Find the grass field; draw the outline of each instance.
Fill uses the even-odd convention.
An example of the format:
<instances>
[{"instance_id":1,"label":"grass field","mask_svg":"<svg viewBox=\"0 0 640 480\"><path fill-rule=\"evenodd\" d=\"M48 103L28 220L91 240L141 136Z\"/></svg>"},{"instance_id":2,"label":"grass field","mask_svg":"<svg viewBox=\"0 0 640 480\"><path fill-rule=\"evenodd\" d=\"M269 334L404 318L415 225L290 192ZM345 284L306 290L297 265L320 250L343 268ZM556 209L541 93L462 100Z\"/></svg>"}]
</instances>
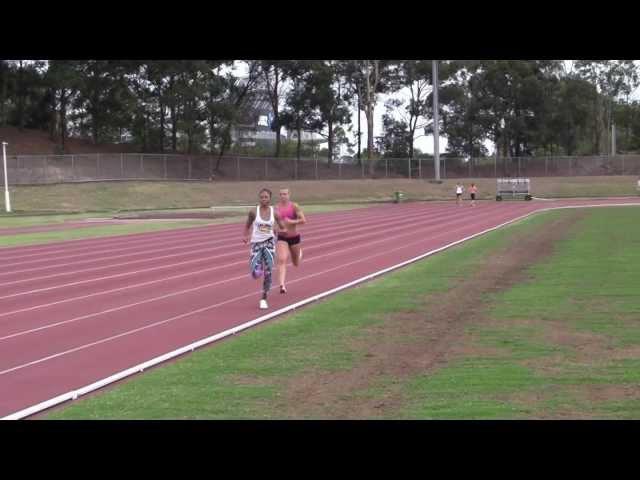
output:
<instances>
[{"instance_id":1,"label":"grass field","mask_svg":"<svg viewBox=\"0 0 640 480\"><path fill-rule=\"evenodd\" d=\"M289 418L489 419L506 418L640 418L640 268L640 230L637 207L558 211L540 214L437 255L288 316L273 321L96 394L44 415L44 419L110 418L270 419Z\"/></svg>"},{"instance_id":2,"label":"grass field","mask_svg":"<svg viewBox=\"0 0 640 480\"><path fill-rule=\"evenodd\" d=\"M214 183L202 182L113 182L11 187L13 211L34 213L49 212L111 212L125 210L192 208L208 207L212 205L253 204L256 200L258 190L265 186L276 192L285 185L292 189L292 198L304 204L351 203L357 202L388 201L396 190L403 190L409 199L424 200L451 199L457 179L447 179L440 185L421 180L391 179L358 180L235 182ZM549 177L532 179L532 191L534 195L544 197L609 196L637 195L636 185L637 178L633 176L607 176L603 177ZM467 185L473 180L479 187L478 199L495 199L496 179L460 179ZM4 196L0 195L0 211L4 213Z\"/></svg>"}]
</instances>

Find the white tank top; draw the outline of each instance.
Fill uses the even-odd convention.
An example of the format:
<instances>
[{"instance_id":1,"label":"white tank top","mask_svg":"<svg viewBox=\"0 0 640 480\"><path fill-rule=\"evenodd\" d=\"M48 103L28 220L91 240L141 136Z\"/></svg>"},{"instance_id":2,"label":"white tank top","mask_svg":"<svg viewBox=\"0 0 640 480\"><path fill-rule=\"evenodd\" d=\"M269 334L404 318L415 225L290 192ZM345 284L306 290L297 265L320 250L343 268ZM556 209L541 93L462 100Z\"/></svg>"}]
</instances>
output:
<instances>
[{"instance_id":1,"label":"white tank top","mask_svg":"<svg viewBox=\"0 0 640 480\"><path fill-rule=\"evenodd\" d=\"M251 243L259 243L275 237L274 230L274 225L275 221L274 214L274 210L273 206L270 206L270 218L266 221L260 217L260 208L259 204L256 208L256 217L253 223L253 229L251 239Z\"/></svg>"}]
</instances>

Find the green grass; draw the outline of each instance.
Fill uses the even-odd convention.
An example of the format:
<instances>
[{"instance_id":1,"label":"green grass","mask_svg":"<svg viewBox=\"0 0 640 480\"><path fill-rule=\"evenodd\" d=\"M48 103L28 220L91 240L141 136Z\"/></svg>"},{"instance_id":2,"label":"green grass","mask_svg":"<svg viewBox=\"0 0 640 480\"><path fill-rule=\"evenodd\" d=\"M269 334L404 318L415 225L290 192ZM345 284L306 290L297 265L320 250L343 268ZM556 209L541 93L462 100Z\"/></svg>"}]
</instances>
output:
<instances>
[{"instance_id":1,"label":"green grass","mask_svg":"<svg viewBox=\"0 0 640 480\"><path fill-rule=\"evenodd\" d=\"M100 218L111 217L112 215L104 213L83 213L81 214L61 214L39 215L0 215L0 228L14 228L35 226L42 225L50 225L59 224L72 221L80 221L89 218Z\"/></svg>"},{"instance_id":2,"label":"green grass","mask_svg":"<svg viewBox=\"0 0 640 480\"><path fill-rule=\"evenodd\" d=\"M623 387L640 383L640 361L636 359L613 359L611 354L620 348L640 345L640 295L640 262L638 210L634 208L591 209L588 215L574 227L573 235L558 243L556 252L551 258L530 268L528 274L532 278L506 291L490 297L492 326L472 326L469 330L477 345L494 348L499 353L474 360L464 359L439 371L435 375L419 377L408 385L407 390L411 405L403 414L408 417L435 418L531 418L557 416L573 418L591 417L602 418L638 418L640 393L636 389L634 398L625 400L589 401L585 396L585 391L606 385ZM568 332L594 334L601 343L596 343L589 354L581 353L582 344L569 345L553 344L546 335L555 328L561 328ZM517 401L517 396L538 391L549 392L542 400ZM546 368L535 360L546 359Z\"/></svg>"},{"instance_id":3,"label":"green grass","mask_svg":"<svg viewBox=\"0 0 640 480\"><path fill-rule=\"evenodd\" d=\"M138 233L150 232L164 230L168 230L204 224L202 221L190 221L153 223L113 225L108 225L56 231L13 235L0 236L0 247L22 246L70 240L91 238Z\"/></svg>"},{"instance_id":4,"label":"green grass","mask_svg":"<svg viewBox=\"0 0 640 480\"><path fill-rule=\"evenodd\" d=\"M422 180L394 179L361 179L357 180L286 181L228 182L149 182L131 181L10 187L13 210L17 212L106 212L145 209L205 208L214 205L243 205L255 203L259 189L266 187L275 191L284 186L291 187L293 199L305 205L335 203L355 203L377 201L389 201L396 190L404 191L408 199L429 200L451 200L453 189L458 179L446 179L439 185ZM554 177L532 178L532 191L535 196L549 197L604 196L638 196L636 176L601 176L597 177ZM466 185L474 181L479 188L478 199L495 199L496 180L488 178L460 178ZM4 196L0 194L0 211L4 212Z\"/></svg>"},{"instance_id":5,"label":"green grass","mask_svg":"<svg viewBox=\"0 0 640 480\"><path fill-rule=\"evenodd\" d=\"M75 403L67 408L51 413L47 418L281 418L280 402L284 396L283 385L294 375L303 375L306 370L333 371L352 368L361 355L350 346L354 340L367 333L367 328L383 320L386 314L417 309L422 295L445 291L450 283L482 265L482 259L487 253L505 245L516 232L538 227L554 216L565 213L555 212L545 218L538 216L523 221L513 228L497 231L403 269L382 279L370 282L286 317L273 321L209 348L202 349L178 361L146 373L104 393Z\"/></svg>"}]
</instances>

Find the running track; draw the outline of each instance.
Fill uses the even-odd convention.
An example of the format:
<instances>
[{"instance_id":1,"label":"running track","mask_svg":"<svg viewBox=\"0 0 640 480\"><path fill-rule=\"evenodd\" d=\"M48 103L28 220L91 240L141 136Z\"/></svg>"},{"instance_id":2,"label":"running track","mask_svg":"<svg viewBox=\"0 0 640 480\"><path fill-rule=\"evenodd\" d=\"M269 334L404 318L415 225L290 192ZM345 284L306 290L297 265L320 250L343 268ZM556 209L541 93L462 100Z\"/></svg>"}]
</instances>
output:
<instances>
[{"instance_id":1,"label":"running track","mask_svg":"<svg viewBox=\"0 0 640 480\"><path fill-rule=\"evenodd\" d=\"M247 271L248 249L241 241L242 224L237 223L104 238L60 242L44 245L0 249L0 418L93 383L159 356L260 317L266 312L257 309L261 284L250 279ZM453 202L386 205L356 210L310 215L303 229L304 261L300 269L288 266L287 295L277 293L276 271L269 301L271 311L280 309L523 216L532 212L554 207L617 204L640 204L640 199L627 199L512 202L480 202L476 208L456 206Z\"/></svg>"}]
</instances>

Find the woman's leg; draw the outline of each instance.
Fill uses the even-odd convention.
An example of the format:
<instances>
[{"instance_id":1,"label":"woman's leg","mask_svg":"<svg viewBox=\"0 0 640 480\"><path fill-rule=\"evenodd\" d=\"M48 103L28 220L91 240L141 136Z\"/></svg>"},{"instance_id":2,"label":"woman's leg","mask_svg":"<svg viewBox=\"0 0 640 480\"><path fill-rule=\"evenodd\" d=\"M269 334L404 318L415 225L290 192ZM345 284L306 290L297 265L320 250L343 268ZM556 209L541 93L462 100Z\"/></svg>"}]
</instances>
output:
<instances>
[{"instance_id":1,"label":"woman's leg","mask_svg":"<svg viewBox=\"0 0 640 480\"><path fill-rule=\"evenodd\" d=\"M255 279L259 278L259 269L261 269L261 261L262 257L261 250L259 244L252 244L251 247L250 255L249 270L253 278Z\"/></svg>"},{"instance_id":2,"label":"woman's leg","mask_svg":"<svg viewBox=\"0 0 640 480\"><path fill-rule=\"evenodd\" d=\"M298 244L290 246L290 250L292 262L294 266L298 267L300 262L301 254L301 245L299 242Z\"/></svg>"},{"instance_id":3,"label":"woman's leg","mask_svg":"<svg viewBox=\"0 0 640 480\"><path fill-rule=\"evenodd\" d=\"M276 246L276 254L278 270L278 281L280 286L284 286L286 278L286 269L289 253L289 247L286 241L277 241Z\"/></svg>"},{"instance_id":4,"label":"woman's leg","mask_svg":"<svg viewBox=\"0 0 640 480\"><path fill-rule=\"evenodd\" d=\"M265 243L262 249L262 259L264 272L263 291L263 298L265 299L271 287L272 283L272 270L274 262L275 248L274 242L270 241Z\"/></svg>"}]
</instances>

